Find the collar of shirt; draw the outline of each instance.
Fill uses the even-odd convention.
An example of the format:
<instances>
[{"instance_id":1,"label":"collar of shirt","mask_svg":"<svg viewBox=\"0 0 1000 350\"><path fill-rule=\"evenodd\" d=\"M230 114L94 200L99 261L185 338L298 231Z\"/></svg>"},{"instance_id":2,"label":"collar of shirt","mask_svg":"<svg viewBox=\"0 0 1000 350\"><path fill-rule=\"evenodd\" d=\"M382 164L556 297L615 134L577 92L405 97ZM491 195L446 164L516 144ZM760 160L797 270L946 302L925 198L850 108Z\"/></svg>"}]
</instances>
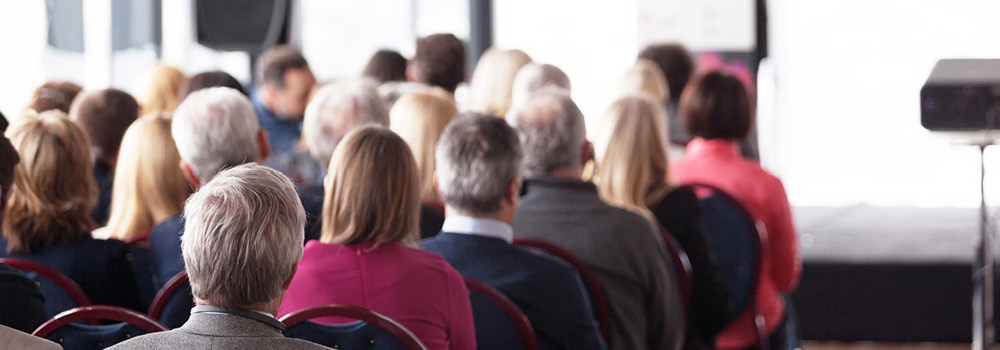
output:
<instances>
[{"instance_id":1,"label":"collar of shirt","mask_svg":"<svg viewBox=\"0 0 1000 350\"><path fill-rule=\"evenodd\" d=\"M740 158L741 156L740 150L738 144L734 141L722 139L712 139L696 138L687 144L686 154L695 156L704 155L712 155L717 157Z\"/></svg>"},{"instance_id":2,"label":"collar of shirt","mask_svg":"<svg viewBox=\"0 0 1000 350\"><path fill-rule=\"evenodd\" d=\"M512 226L502 221L492 219L471 217L467 216L447 216L442 226L442 232L472 235L497 238L512 244L513 238L513 231Z\"/></svg>"}]
</instances>

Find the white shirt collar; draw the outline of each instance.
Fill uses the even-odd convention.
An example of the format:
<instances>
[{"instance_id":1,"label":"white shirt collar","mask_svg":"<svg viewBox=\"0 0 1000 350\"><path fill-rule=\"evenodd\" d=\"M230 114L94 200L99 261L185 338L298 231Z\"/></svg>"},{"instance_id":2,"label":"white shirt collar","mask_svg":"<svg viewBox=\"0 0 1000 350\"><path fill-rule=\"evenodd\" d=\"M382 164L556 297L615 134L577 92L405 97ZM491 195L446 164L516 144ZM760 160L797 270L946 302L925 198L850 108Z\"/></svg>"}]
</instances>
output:
<instances>
[{"instance_id":1,"label":"white shirt collar","mask_svg":"<svg viewBox=\"0 0 1000 350\"><path fill-rule=\"evenodd\" d=\"M473 235L502 239L511 244L513 240L513 230L511 225L505 222L493 219L481 218L465 216L447 216L442 227L442 232Z\"/></svg>"}]
</instances>

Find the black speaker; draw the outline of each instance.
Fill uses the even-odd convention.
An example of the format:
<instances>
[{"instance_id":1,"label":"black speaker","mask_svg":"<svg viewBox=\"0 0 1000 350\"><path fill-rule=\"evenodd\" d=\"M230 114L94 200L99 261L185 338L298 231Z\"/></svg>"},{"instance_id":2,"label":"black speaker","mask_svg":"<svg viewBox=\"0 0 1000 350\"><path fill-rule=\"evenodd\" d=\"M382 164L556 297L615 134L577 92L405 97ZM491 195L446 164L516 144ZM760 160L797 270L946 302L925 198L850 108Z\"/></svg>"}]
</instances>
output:
<instances>
[{"instance_id":1,"label":"black speaker","mask_svg":"<svg viewBox=\"0 0 1000 350\"><path fill-rule=\"evenodd\" d=\"M252 53L259 53L281 42L281 38L286 31L289 8L289 0L195 0L197 42L212 49L230 51L244 51Z\"/></svg>"}]
</instances>

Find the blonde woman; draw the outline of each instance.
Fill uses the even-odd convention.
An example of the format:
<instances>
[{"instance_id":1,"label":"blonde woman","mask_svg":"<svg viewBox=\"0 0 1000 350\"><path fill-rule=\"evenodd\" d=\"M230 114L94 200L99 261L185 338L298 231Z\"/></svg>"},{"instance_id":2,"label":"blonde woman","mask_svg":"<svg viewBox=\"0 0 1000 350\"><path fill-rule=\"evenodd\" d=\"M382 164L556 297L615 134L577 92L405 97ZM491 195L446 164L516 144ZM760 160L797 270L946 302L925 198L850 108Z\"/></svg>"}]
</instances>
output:
<instances>
[{"instance_id":1,"label":"blonde woman","mask_svg":"<svg viewBox=\"0 0 1000 350\"><path fill-rule=\"evenodd\" d=\"M192 193L192 188L185 179L179 167L180 157L171 135L171 121L168 113L157 113L139 119L129 127L124 136L115 171L114 185L112 194L110 218L107 226L94 232L94 236L100 238L112 238L128 242L140 240L148 236L151 229L158 223L182 211L185 199Z\"/></svg>"},{"instance_id":2,"label":"blonde woman","mask_svg":"<svg viewBox=\"0 0 1000 350\"><path fill-rule=\"evenodd\" d=\"M667 80L661 70L654 62L644 59L638 59L633 65L628 68L620 79L618 87L618 96L624 96L639 93L645 93L651 96L664 105L670 98L670 93Z\"/></svg>"},{"instance_id":3,"label":"blonde woman","mask_svg":"<svg viewBox=\"0 0 1000 350\"><path fill-rule=\"evenodd\" d=\"M458 111L453 101L441 95L427 92L404 95L395 103L389 113L391 130L397 133L408 145L413 153L420 176L420 190L422 202L441 206L442 201L434 187L435 149L438 140L444 129L453 118L458 115Z\"/></svg>"},{"instance_id":4,"label":"blonde woman","mask_svg":"<svg viewBox=\"0 0 1000 350\"><path fill-rule=\"evenodd\" d=\"M418 237L418 219L420 203L419 182L414 158L405 142L389 129L378 126L364 126L350 132L335 150L328 170L320 240L307 241L301 262L279 309L279 316L305 307L334 303L354 304L372 309L393 318L412 331L431 349L476 349L470 301L462 277L439 255L411 247ZM319 321L333 323L350 321L327 318Z\"/></svg>"},{"instance_id":5,"label":"blonde woman","mask_svg":"<svg viewBox=\"0 0 1000 350\"><path fill-rule=\"evenodd\" d=\"M480 58L474 71L470 85L469 111L504 117L512 104L512 89L514 80L519 70L532 61L530 57L522 51L514 49L489 48Z\"/></svg>"},{"instance_id":6,"label":"blonde woman","mask_svg":"<svg viewBox=\"0 0 1000 350\"><path fill-rule=\"evenodd\" d=\"M14 182L3 217L3 232L0 241L0 257L13 257L34 260L58 270L77 282L93 303L115 305L136 309L140 308L135 279L126 258L128 251L127 245L119 241L93 240L90 230L93 224L89 214L96 201L97 190L92 173L89 139L81 128L60 111L48 111L35 116L24 118L7 132L22 161L14 169Z\"/></svg>"},{"instance_id":7,"label":"blonde woman","mask_svg":"<svg viewBox=\"0 0 1000 350\"><path fill-rule=\"evenodd\" d=\"M150 72L147 84L138 99L141 107L141 115L148 115L154 112L174 112L180 101L179 97L182 89L187 84L187 77L178 68L160 63L158 63Z\"/></svg>"},{"instance_id":8,"label":"blonde woman","mask_svg":"<svg viewBox=\"0 0 1000 350\"><path fill-rule=\"evenodd\" d=\"M621 97L607 109L601 121L601 127L595 146L597 164L595 178L601 196L610 203L635 210L664 228L678 241L690 258L693 272L692 285L692 302L688 320L685 349L711 349L718 334L728 322L728 292L722 281L717 264L700 225L700 211L697 198L691 190L671 185L668 173L666 116L661 102L645 94Z\"/></svg>"}]
</instances>

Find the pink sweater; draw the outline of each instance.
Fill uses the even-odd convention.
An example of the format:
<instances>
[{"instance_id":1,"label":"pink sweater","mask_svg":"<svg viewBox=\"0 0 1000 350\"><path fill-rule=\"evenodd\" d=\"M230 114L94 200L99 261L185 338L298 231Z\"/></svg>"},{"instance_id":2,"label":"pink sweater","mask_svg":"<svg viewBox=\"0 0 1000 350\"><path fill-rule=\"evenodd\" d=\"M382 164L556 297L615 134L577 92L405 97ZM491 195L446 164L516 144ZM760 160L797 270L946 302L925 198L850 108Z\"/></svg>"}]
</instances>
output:
<instances>
[{"instance_id":1,"label":"pink sweater","mask_svg":"<svg viewBox=\"0 0 1000 350\"><path fill-rule=\"evenodd\" d=\"M306 244L303 257L279 310L279 316L310 306L335 303L358 305L384 314L397 321L410 330L430 349L476 349L474 326L469 296L462 277L440 255L395 243L383 244L374 249L372 243L364 243L351 246L321 243L314 240ZM345 323L353 320L328 318L316 320L331 323Z\"/></svg>"},{"instance_id":2,"label":"pink sweater","mask_svg":"<svg viewBox=\"0 0 1000 350\"><path fill-rule=\"evenodd\" d=\"M769 251L763 256L762 265L764 273L760 281L760 293L756 301L764 317L767 330L769 334L776 330L784 316L785 306L780 294L793 290L801 274L802 268L789 203L781 181L761 168L758 163L741 158L737 143L724 140L696 138L687 145L686 156L670 163L670 173L679 184L692 183L702 183L718 187L733 196L757 218L763 222L768 234ZM754 344L756 337L750 313L744 312L718 336L716 346L723 349L742 348Z\"/></svg>"}]
</instances>

